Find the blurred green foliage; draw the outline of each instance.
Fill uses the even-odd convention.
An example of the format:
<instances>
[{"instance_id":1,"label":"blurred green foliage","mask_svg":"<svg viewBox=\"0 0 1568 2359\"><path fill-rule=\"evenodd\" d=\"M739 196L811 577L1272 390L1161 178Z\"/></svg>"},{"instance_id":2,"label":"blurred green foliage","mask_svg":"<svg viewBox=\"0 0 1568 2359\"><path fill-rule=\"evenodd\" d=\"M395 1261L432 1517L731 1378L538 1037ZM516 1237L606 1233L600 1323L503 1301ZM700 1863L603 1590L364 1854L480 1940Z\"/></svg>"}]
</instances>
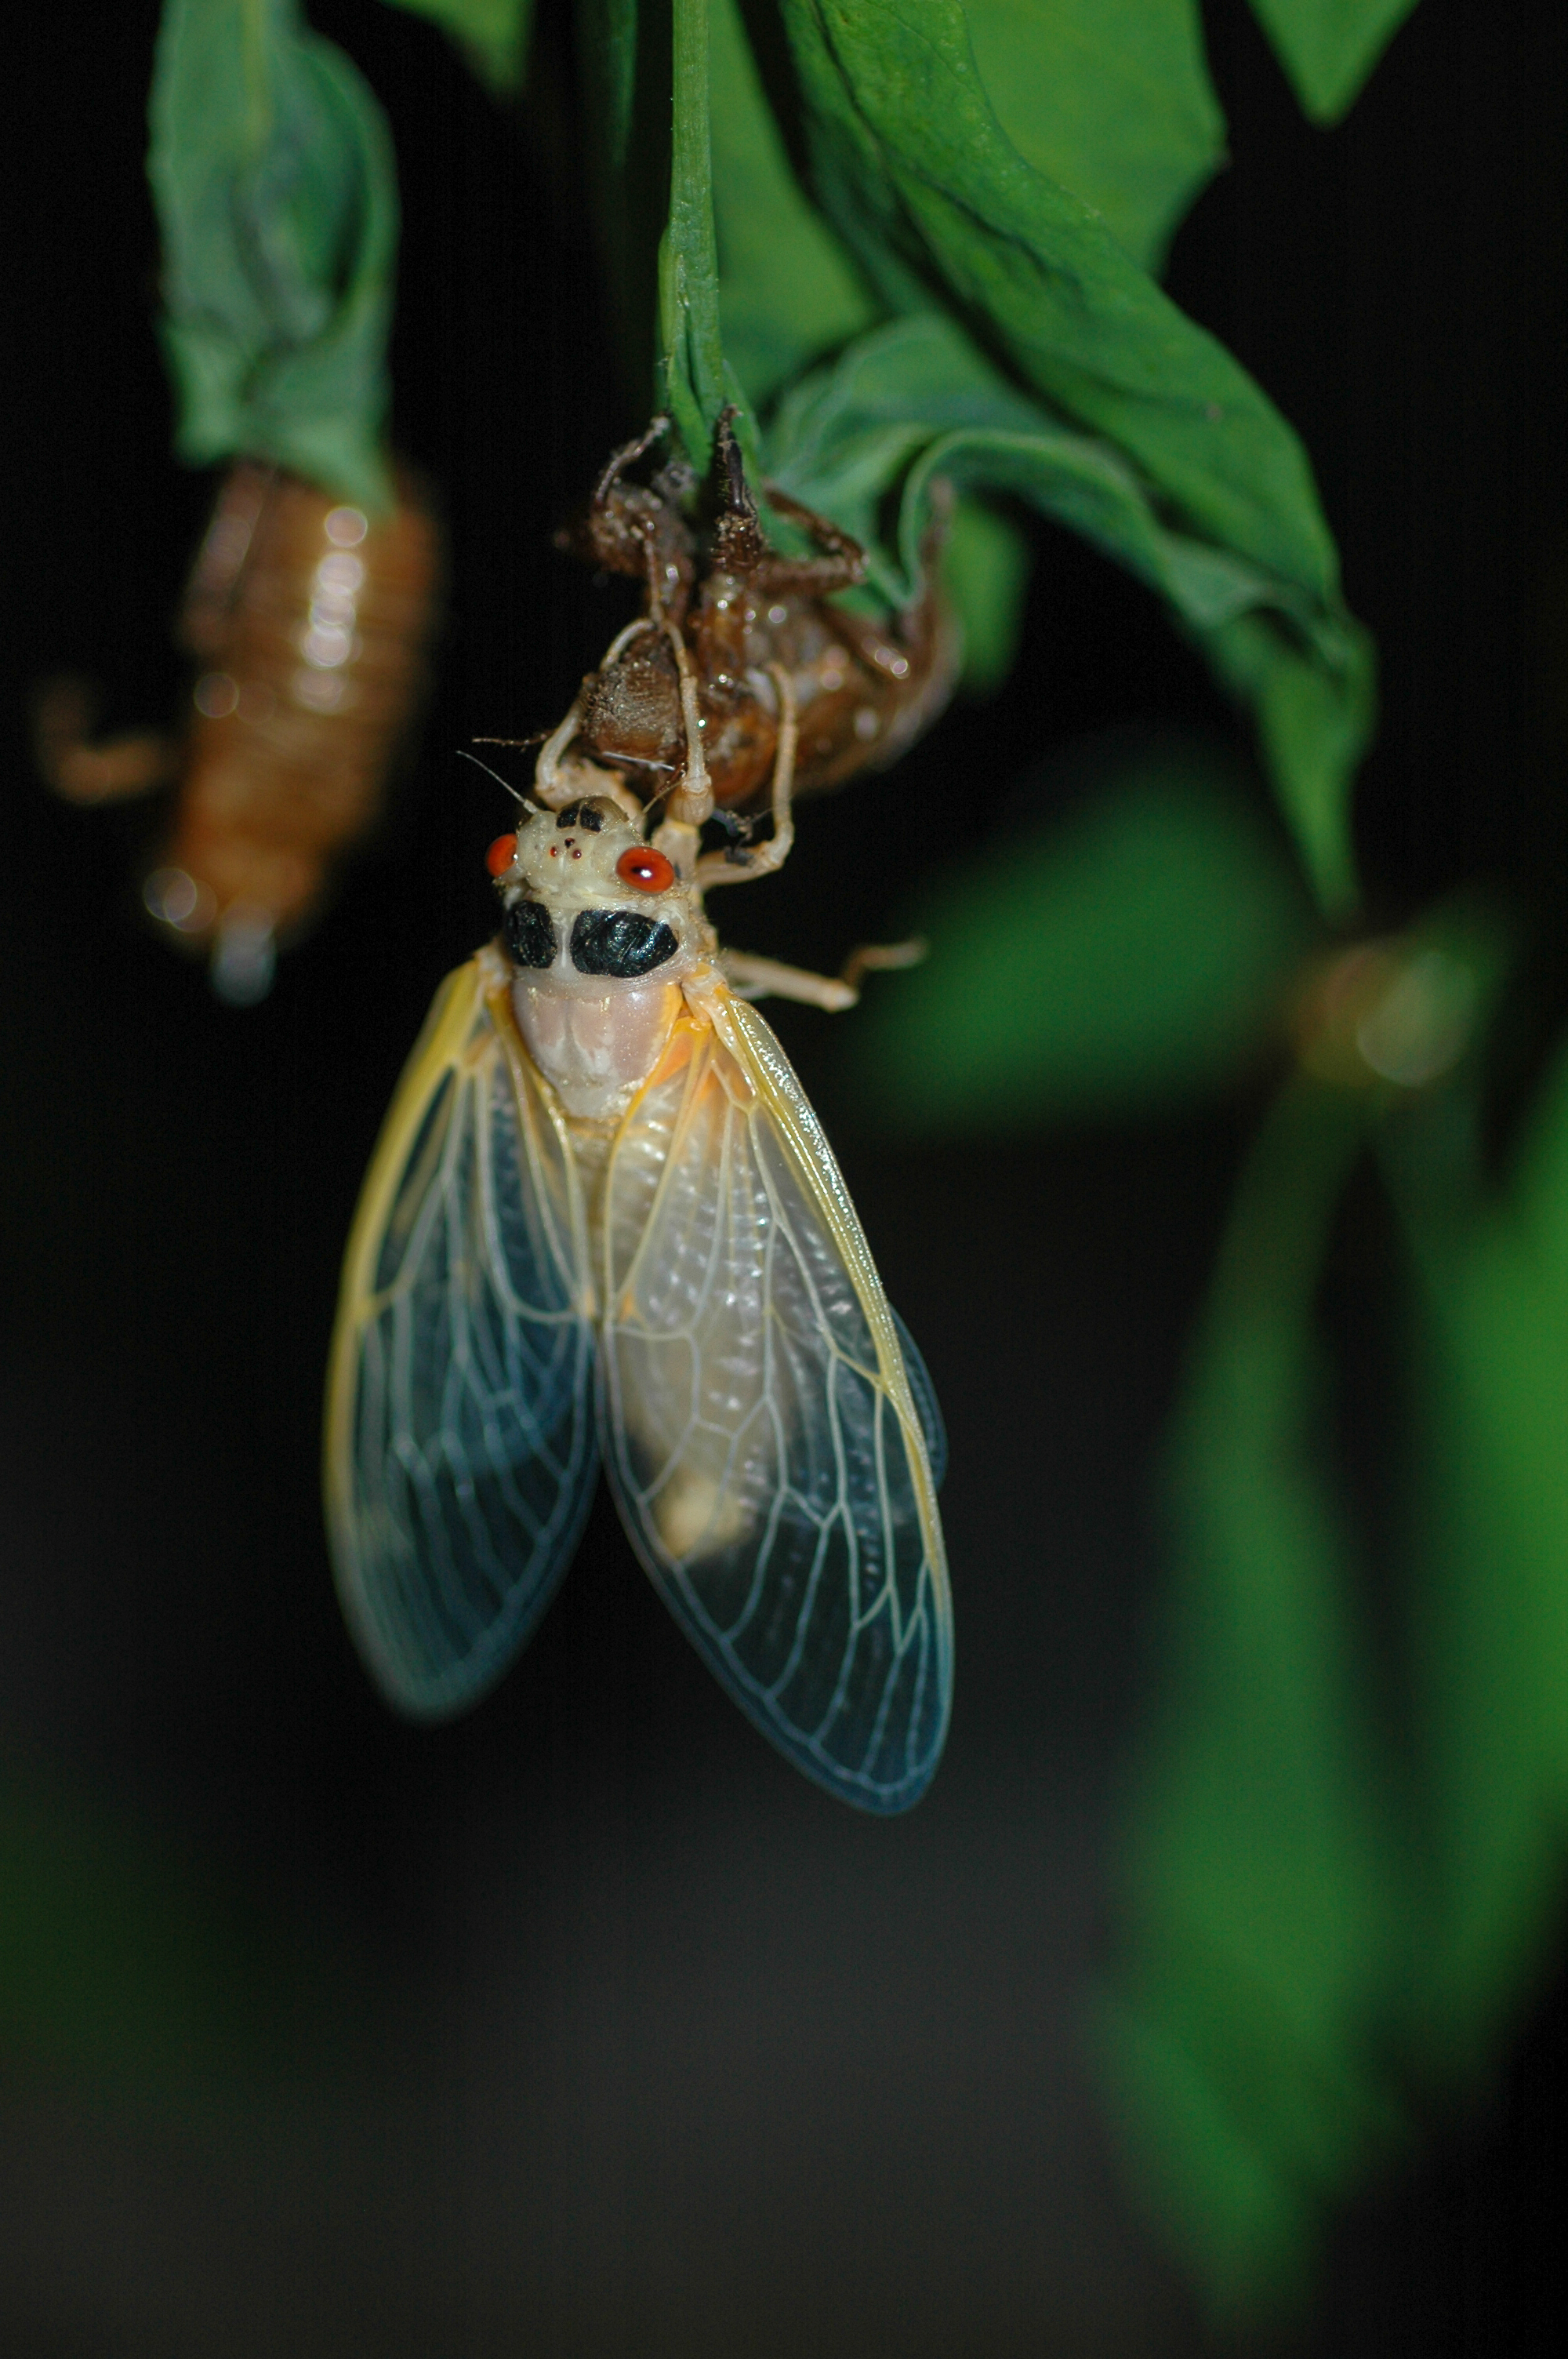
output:
<instances>
[{"instance_id":1,"label":"blurred green foliage","mask_svg":"<svg viewBox=\"0 0 1568 2359\"><path fill-rule=\"evenodd\" d=\"M1341 118L1355 100L1390 39L1414 5L1414 0L1252 0L1252 5L1306 114L1318 123L1332 124Z\"/></svg>"},{"instance_id":2,"label":"blurred green foliage","mask_svg":"<svg viewBox=\"0 0 1568 2359\"><path fill-rule=\"evenodd\" d=\"M522 80L534 12L534 0L389 0L389 4L427 17L446 31L469 59L477 73L499 97L514 93Z\"/></svg>"},{"instance_id":3,"label":"blurred green foliage","mask_svg":"<svg viewBox=\"0 0 1568 2359\"><path fill-rule=\"evenodd\" d=\"M97 2091L183 2102L259 2082L319 2077L362 2052L364 1979L324 1928L293 1925L196 1854L94 1793L74 1791L27 1762L0 1756L0 2048L13 2060L76 2076Z\"/></svg>"},{"instance_id":4,"label":"blurred green foliage","mask_svg":"<svg viewBox=\"0 0 1568 2359\"><path fill-rule=\"evenodd\" d=\"M385 363L398 226L395 166L382 110L343 53L307 30L294 0L166 0L151 96L148 169L163 238L166 347L179 398L178 452L197 465L243 453L278 462L373 513L385 513L394 495L381 439L390 394Z\"/></svg>"},{"instance_id":5,"label":"blurred green foliage","mask_svg":"<svg viewBox=\"0 0 1568 2359\"><path fill-rule=\"evenodd\" d=\"M1286 985L1316 934L1309 906L1279 842L1249 806L1242 781L1206 745L1152 743L1136 753L1061 763L1038 784L1043 794L1072 787L1083 798L1067 820L1044 827L1019 798L989 842L903 918L903 928L931 945L922 966L869 998L847 1043L855 1061L857 1093L901 1128L923 1134L1017 1132L1055 1120L1138 1109L1228 1088L1264 1049L1279 1021Z\"/></svg>"},{"instance_id":6,"label":"blurred green foliage","mask_svg":"<svg viewBox=\"0 0 1568 2359\"><path fill-rule=\"evenodd\" d=\"M1439 2076L1456 2081L1483 2068L1518 2006L1559 1915L1564 1826L1568 1826L1568 1489L1563 1464L1568 1422L1568 1049L1560 1050L1544 1080L1500 1187L1483 1166L1475 1103L1441 1100L1379 1136L1379 1162L1400 1223L1411 1271L1417 1442L1409 1507L1422 1578L1421 1610L1411 1629L1424 1810L1419 1930L1409 1962L1412 2042Z\"/></svg>"},{"instance_id":7,"label":"blurred green foliage","mask_svg":"<svg viewBox=\"0 0 1568 2359\"><path fill-rule=\"evenodd\" d=\"M795 172L747 36L739 0L711 0L712 183L717 226L719 299L726 351L752 400L764 405L811 364L876 321L879 310L871 291L820 212L810 202Z\"/></svg>"},{"instance_id":8,"label":"blurred green foliage","mask_svg":"<svg viewBox=\"0 0 1568 2359\"><path fill-rule=\"evenodd\" d=\"M1247 1075L1275 1082L1237 1187L1159 1474L1169 1565L1150 1665L1150 1713L1127 1777L1119 1870L1122 1945L1097 2009L1097 2042L1129 2163L1149 2209L1220 2316L1266 2310L1301 2289L1325 2212L1410 2140L1418 2113L1483 2081L1545 1962L1561 1916L1568 1762L1568 1045L1562 1045L1501 1168L1485 1146L1489 1037L1515 951L1501 917L1459 901L1381 940L1334 940L1311 919L1285 858L1225 762L1188 744L1062 759L1036 786L1078 799L1048 825L1019 812L907 921L932 940L926 966L883 986L848 1046L860 1094L906 1131L973 1135L1161 1108ZM1397 1247L1380 1312L1390 1385L1372 1444L1391 1472L1388 1506L1373 1516L1348 1473L1340 1425L1346 1370L1323 1313L1326 1276L1352 1182L1381 1190Z\"/></svg>"},{"instance_id":9,"label":"blurred green foliage","mask_svg":"<svg viewBox=\"0 0 1568 2359\"><path fill-rule=\"evenodd\" d=\"M1353 2183L1399 2135L1400 2111L1375 2053L1379 2011L1402 1955L1399 1863L1386 1759L1370 1706L1368 1665L1356 1614L1356 1543L1348 1510L1326 1468L1331 1377L1314 1314L1330 1223L1366 1131L1366 1100L1303 1079L1285 1088L1261 1127L1239 1183L1169 1446L1165 1489L1171 1547L1155 1715L1142 1740L1122 1861L1123 1956L1101 2027L1108 2079L1146 2202L1221 2310L1264 2289L1273 2299L1300 2290L1314 2208Z\"/></svg>"}]
</instances>

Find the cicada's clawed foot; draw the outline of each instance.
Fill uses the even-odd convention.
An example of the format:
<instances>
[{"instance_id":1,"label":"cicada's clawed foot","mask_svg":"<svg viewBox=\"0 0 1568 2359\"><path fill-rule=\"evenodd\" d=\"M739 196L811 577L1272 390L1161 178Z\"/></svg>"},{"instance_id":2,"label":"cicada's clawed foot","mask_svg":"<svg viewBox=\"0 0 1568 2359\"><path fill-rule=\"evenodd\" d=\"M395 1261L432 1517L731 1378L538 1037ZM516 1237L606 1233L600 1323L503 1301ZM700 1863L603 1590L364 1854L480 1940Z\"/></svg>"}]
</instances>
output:
<instances>
[{"instance_id":1,"label":"cicada's clawed foot","mask_svg":"<svg viewBox=\"0 0 1568 2359\"><path fill-rule=\"evenodd\" d=\"M843 1012L858 1003L861 979L868 972L898 970L916 965L925 957L928 946L923 940L913 940L894 945L863 945L852 952L838 978L824 976L748 953L724 950L717 961L734 995L752 1001L773 995L817 1007L827 1013Z\"/></svg>"},{"instance_id":2,"label":"cicada's clawed foot","mask_svg":"<svg viewBox=\"0 0 1568 2359\"><path fill-rule=\"evenodd\" d=\"M97 701L90 684L70 675L47 680L36 692L33 702L34 749L39 770L54 792L65 800L83 806L134 799L150 793L175 776L180 750L173 736L152 731L133 732L95 743L92 735Z\"/></svg>"},{"instance_id":3,"label":"cicada's clawed foot","mask_svg":"<svg viewBox=\"0 0 1568 2359\"><path fill-rule=\"evenodd\" d=\"M851 953L842 971L842 982L858 995L860 980L866 973L904 970L922 963L928 954L929 945L923 938L911 938L900 943L881 945L861 945Z\"/></svg>"}]
</instances>

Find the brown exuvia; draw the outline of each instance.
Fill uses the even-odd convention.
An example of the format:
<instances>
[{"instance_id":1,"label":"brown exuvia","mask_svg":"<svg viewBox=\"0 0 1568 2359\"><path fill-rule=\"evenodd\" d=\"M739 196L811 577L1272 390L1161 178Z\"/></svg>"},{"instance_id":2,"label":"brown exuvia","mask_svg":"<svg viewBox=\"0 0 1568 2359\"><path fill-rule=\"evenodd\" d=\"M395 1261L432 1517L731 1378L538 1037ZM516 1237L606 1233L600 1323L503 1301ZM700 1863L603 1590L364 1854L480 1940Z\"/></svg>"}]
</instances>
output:
<instances>
[{"instance_id":1,"label":"brown exuvia","mask_svg":"<svg viewBox=\"0 0 1568 2359\"><path fill-rule=\"evenodd\" d=\"M275 945L298 935L320 908L337 862L372 830L382 810L387 776L421 698L442 572L439 530L419 487L400 471L395 508L381 521L281 469L242 461L224 477L187 588L178 635L199 666L184 735L161 739L146 733L101 745L88 743L89 703L79 682L53 682L38 701L39 759L57 791L81 803L128 799L178 775L173 816L144 889L149 912L185 943L214 951L214 979L226 997L257 997L270 977Z\"/></svg>"},{"instance_id":2,"label":"brown exuvia","mask_svg":"<svg viewBox=\"0 0 1568 2359\"><path fill-rule=\"evenodd\" d=\"M695 690L708 787L719 808L743 811L763 799L778 747L784 672L796 717L795 792L837 785L862 768L891 764L944 708L956 679L958 641L929 570L918 598L886 627L830 600L866 577L865 553L851 538L772 485L766 494L774 511L801 527L816 554L794 558L776 551L763 533L728 412L718 424L715 515L700 535L686 513L693 479L679 464L665 466L647 486L626 481L626 470L667 430L663 418L610 459L584 518L561 539L596 567L637 577L644 583L645 615L615 641L600 667L586 678L570 714L577 746L607 767L631 771L644 796L681 777L687 759L681 673L688 669Z\"/></svg>"}]
</instances>

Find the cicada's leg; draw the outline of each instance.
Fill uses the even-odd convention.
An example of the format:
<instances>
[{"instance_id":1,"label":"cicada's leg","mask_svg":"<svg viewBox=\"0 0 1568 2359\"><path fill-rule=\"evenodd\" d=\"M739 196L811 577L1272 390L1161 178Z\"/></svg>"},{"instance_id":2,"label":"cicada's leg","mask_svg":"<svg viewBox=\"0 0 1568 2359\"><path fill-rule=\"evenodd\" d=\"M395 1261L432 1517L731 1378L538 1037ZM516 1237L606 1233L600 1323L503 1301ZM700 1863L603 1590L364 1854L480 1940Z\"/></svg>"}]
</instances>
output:
<instances>
[{"instance_id":1,"label":"cicada's leg","mask_svg":"<svg viewBox=\"0 0 1568 2359\"><path fill-rule=\"evenodd\" d=\"M777 872L790 853L794 840L792 796L798 729L798 718L793 683L784 667L774 662L767 668L778 692L780 711L772 792L773 834L757 849L742 851L732 845L720 853L705 853L697 863L695 878L704 891L714 885L749 881Z\"/></svg>"},{"instance_id":2,"label":"cicada's leg","mask_svg":"<svg viewBox=\"0 0 1568 2359\"><path fill-rule=\"evenodd\" d=\"M35 752L41 773L55 793L67 801L85 805L132 799L149 794L173 776L178 762L180 747L172 737L150 731L129 733L107 741L91 742L95 701L87 683L70 676L49 680L36 693L33 714Z\"/></svg>"},{"instance_id":3,"label":"cicada's leg","mask_svg":"<svg viewBox=\"0 0 1568 2359\"><path fill-rule=\"evenodd\" d=\"M869 562L860 543L771 483L765 487L770 504L780 514L801 526L824 553L816 559L792 560L770 552L756 571L756 586L762 593L784 594L794 592L823 597L839 590L858 586L866 577Z\"/></svg>"},{"instance_id":4,"label":"cicada's leg","mask_svg":"<svg viewBox=\"0 0 1568 2359\"><path fill-rule=\"evenodd\" d=\"M834 977L823 976L763 957L735 951L720 951L716 962L735 996L751 1001L774 996L817 1007L828 1013L841 1012L855 1005L859 994L852 986Z\"/></svg>"},{"instance_id":5,"label":"cicada's leg","mask_svg":"<svg viewBox=\"0 0 1568 2359\"><path fill-rule=\"evenodd\" d=\"M869 972L895 971L911 968L924 962L928 953L929 944L923 938L911 938L900 943L861 945L851 953L841 972L842 984L858 995L861 977Z\"/></svg>"},{"instance_id":6,"label":"cicada's leg","mask_svg":"<svg viewBox=\"0 0 1568 2359\"><path fill-rule=\"evenodd\" d=\"M686 757L683 772L668 796L665 827L690 832L681 837L682 845L695 845L695 833L712 815L716 804L704 757L697 681L682 634L673 622L662 624L673 651L678 674ZM699 880L703 863L699 859L695 864ZM687 864L678 857L677 867Z\"/></svg>"},{"instance_id":7,"label":"cicada's leg","mask_svg":"<svg viewBox=\"0 0 1568 2359\"><path fill-rule=\"evenodd\" d=\"M839 977L827 977L743 951L725 951L719 954L718 964L736 996L752 1001L774 995L836 1014L857 1005L861 977L868 972L906 968L921 962L928 948L923 940L912 940L898 945L863 945L851 953Z\"/></svg>"},{"instance_id":8,"label":"cicada's leg","mask_svg":"<svg viewBox=\"0 0 1568 2359\"><path fill-rule=\"evenodd\" d=\"M566 716L542 745L536 762L534 785L536 799L546 808L555 808L558 800L567 799L559 792L558 775L560 761L580 727L584 692L580 688Z\"/></svg>"}]
</instances>

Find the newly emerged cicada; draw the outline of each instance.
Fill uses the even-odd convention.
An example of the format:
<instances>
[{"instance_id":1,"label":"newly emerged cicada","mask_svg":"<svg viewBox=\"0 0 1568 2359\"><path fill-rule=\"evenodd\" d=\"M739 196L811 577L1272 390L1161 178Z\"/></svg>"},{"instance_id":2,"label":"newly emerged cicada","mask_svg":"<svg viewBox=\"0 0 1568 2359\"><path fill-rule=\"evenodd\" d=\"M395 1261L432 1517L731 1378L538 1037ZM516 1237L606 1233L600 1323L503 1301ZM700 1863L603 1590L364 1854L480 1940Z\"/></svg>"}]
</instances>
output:
<instances>
[{"instance_id":1,"label":"newly emerged cicada","mask_svg":"<svg viewBox=\"0 0 1568 2359\"><path fill-rule=\"evenodd\" d=\"M789 1759L833 1793L872 1811L907 1809L928 1785L945 1739L952 1681L951 1612L936 1496L946 1446L925 1369L889 1305L828 1144L773 1032L748 1001L771 990L837 1008L853 1001L855 985L719 951L703 893L777 868L788 853L798 719L788 669L772 669L777 716L770 838L748 853L700 848L715 798L705 764L694 667L676 625L649 621L668 647L685 725L678 774L662 816L585 750L579 707L540 753L530 815L490 853L503 914L499 936L444 983L398 1090L365 1182L347 1255L330 1375L326 1444L328 1514L340 1593L361 1654L391 1702L422 1719L460 1712L496 1680L529 1636L578 1543L601 1457L631 1543L676 1619L736 1701ZM902 962L900 953L869 951L858 965Z\"/></svg>"}]
</instances>

